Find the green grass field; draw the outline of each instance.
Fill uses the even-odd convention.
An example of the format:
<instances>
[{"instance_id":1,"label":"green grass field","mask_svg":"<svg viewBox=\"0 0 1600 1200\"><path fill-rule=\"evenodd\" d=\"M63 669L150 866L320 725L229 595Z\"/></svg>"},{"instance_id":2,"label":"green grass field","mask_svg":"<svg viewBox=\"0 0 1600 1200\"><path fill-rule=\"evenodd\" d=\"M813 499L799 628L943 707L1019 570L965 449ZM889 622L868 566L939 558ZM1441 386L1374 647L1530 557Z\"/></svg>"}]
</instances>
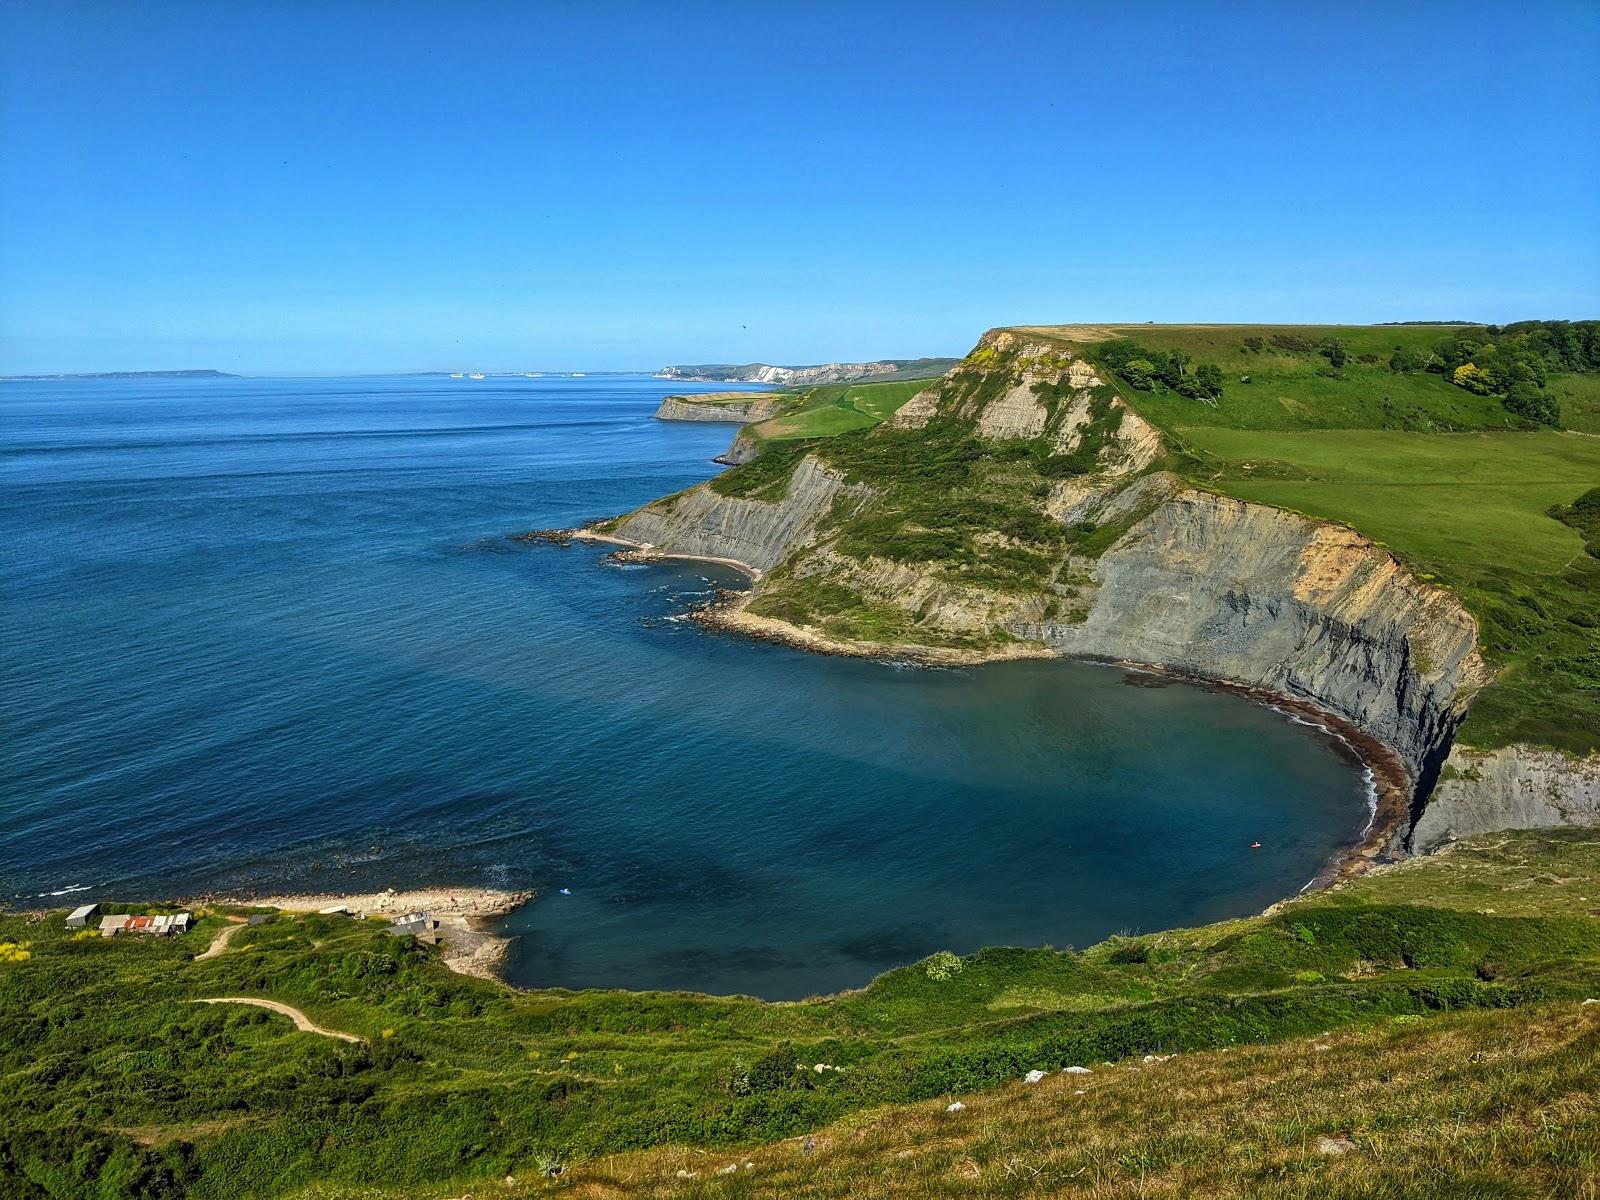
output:
<instances>
[{"instance_id":1,"label":"green grass field","mask_svg":"<svg viewBox=\"0 0 1600 1200\"><path fill-rule=\"evenodd\" d=\"M929 382L924 379L880 383L827 385L814 388L804 393L794 409L770 420L751 427L750 432L762 440L775 441L828 437L855 430L871 428L885 420Z\"/></svg>"},{"instance_id":2,"label":"green grass field","mask_svg":"<svg viewBox=\"0 0 1600 1200\"><path fill-rule=\"evenodd\" d=\"M788 1005L681 994L512 990L448 973L432 952L345 917L284 915L240 932L219 957L194 960L225 922L214 914L177 939L76 937L51 916L0 915L0 1081L7 1117L0 1131L0 1192L27 1200L84 1196L261 1200L284 1196L521 1194L544 1188L543 1168L560 1162L565 1177L608 1154L655 1146L748 1147L959 1095L971 1102L1033 1069L1113 1062L1126 1074L1146 1053L1203 1057L1227 1046L1255 1056L1296 1038L1383 1039L1441 1016L1512 1010L1518 1022L1600 992L1600 839L1574 831L1502 835L1289 904L1276 914L1114 940L1083 950L991 949L960 959L943 955L887 973L863 991ZM1365 1083L1350 1093L1350 1121L1380 1122L1397 1093L1388 1050L1342 1060ZM215 996L263 996L301 1008L320 1026L362 1035L359 1045L294 1031L288 1019L253 1008L192 1004ZM1451 1111L1479 1093L1446 1072L1404 1099ZM1141 1117L1113 1106L1101 1111L1106 1139L1136 1137ZM1509 1171L1527 1169L1514 1155L1493 1160Z\"/></svg>"}]
</instances>

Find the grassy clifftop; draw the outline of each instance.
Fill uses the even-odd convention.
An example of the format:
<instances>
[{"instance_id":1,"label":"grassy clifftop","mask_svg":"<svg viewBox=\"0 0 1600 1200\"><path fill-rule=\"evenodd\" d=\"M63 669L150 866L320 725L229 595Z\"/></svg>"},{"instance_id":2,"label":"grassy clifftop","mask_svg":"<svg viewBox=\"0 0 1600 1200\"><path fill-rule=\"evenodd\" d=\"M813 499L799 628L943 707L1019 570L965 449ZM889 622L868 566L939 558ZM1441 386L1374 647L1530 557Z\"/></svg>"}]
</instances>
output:
<instances>
[{"instance_id":1,"label":"grassy clifftop","mask_svg":"<svg viewBox=\"0 0 1600 1200\"><path fill-rule=\"evenodd\" d=\"M1032 1071L1089 1065L1095 1090L1135 1077L1144 1055L1180 1055L1160 1065L1217 1100L1230 1062L1279 1076L1261 1081L1288 1122L1298 1038L1333 1039L1345 1102L1307 1107L1292 1131L1352 1134L1361 1145L1405 1145L1422 1160L1497 1171L1520 1186L1571 1179L1594 1164L1594 1147L1578 1152L1568 1124L1536 1122L1595 1069L1572 1043L1579 1002L1600 992L1600 842L1573 831L1497 838L1384 872L1261 917L1109 941L1086 950L993 949L962 959L944 954L887 974L859 993L789 1005L687 995L539 991L522 994L447 972L431 952L342 917L285 915L237 933L225 953L195 960L225 922L212 915L179 939L76 939L59 918L0 917L0 1075L9 1117L0 1136L0 1175L15 1196L458 1196L514 1173L514 1196L543 1190L548 1167L621 1186L608 1154L651 1146L750 1147L849 1121L869 1127L865 1151L835 1128L819 1137L827 1152L811 1161L789 1147L764 1153L747 1189L783 1165L782 1188L843 1195L857 1178L889 1194L908 1194L949 1167L930 1121L961 1096L991 1133L969 1144L971 1126L950 1131L981 1171L956 1187L1004 1178L993 1166L1023 1154L1062 1187L1081 1161L1028 1140L1023 1103L1075 1103L1070 1075L1029 1097L977 1098ZM1128 1155L1151 1155L1145 1174L1210 1170L1215 1129L1150 1140L1149 1123L1165 1119L1157 1090L1095 1091L1087 1106L1106 1177L1127 1186L1142 1176ZM1469 1157L1455 1113L1492 1132L1520 1113L1560 1160L1507 1147ZM286 1018L255 1009L191 1003L216 996L260 996L296 1006L322 1027L361 1035L360 1044L295 1031ZM1532 1079L1463 1062L1475 1049L1536 1043L1545 1064ZM682 1154L627 1167L647 1192L681 1185ZM1287 1155L1298 1140L1268 1128L1251 1135L1267 1161ZM1234 1153L1225 1178L1248 1178L1249 1156ZM909 1167L888 1148L929 1154L926 1166ZM1400 1133L1387 1123L1409 1112L1425 1122ZM735 1156L721 1149L692 1161L714 1167ZM1063 1107L1052 1123L1087 1119Z\"/></svg>"}]
</instances>

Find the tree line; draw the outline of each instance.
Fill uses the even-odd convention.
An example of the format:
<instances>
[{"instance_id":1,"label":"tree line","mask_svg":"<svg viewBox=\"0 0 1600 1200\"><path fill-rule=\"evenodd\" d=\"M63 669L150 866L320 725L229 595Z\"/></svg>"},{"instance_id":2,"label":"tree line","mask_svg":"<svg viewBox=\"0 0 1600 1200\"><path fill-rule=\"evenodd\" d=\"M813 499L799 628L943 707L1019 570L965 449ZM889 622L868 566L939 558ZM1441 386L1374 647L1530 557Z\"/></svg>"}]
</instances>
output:
<instances>
[{"instance_id":1,"label":"tree line","mask_svg":"<svg viewBox=\"0 0 1600 1200\"><path fill-rule=\"evenodd\" d=\"M1223 395L1223 373L1216 364L1207 362L1197 364L1180 350L1161 350L1146 348L1132 339L1122 338L1103 343L1095 349L1101 363L1117 373L1122 379L1137 390L1152 391L1160 384L1182 395L1212 403Z\"/></svg>"},{"instance_id":2,"label":"tree line","mask_svg":"<svg viewBox=\"0 0 1600 1200\"><path fill-rule=\"evenodd\" d=\"M1530 320L1501 326L1493 325L1462 331L1439 341L1429 353L1416 348L1397 348L1389 360L1390 370L1398 374L1427 371L1439 374L1455 385L1479 395L1497 395L1511 414L1542 424L1560 426L1560 411L1557 399L1546 390L1549 373L1600 373L1600 321L1552 321Z\"/></svg>"}]
</instances>

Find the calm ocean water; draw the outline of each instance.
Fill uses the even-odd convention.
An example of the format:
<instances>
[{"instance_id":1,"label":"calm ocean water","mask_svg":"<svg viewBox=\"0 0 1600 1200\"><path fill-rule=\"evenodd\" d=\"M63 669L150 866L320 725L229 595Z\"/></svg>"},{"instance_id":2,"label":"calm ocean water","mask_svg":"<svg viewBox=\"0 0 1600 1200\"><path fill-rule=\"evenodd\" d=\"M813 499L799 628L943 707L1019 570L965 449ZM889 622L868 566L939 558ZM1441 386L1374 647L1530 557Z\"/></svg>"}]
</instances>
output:
<instances>
[{"instance_id":1,"label":"calm ocean water","mask_svg":"<svg viewBox=\"0 0 1600 1200\"><path fill-rule=\"evenodd\" d=\"M82 897L165 895L244 885L314 889L432 883L538 888L542 898L512 918L511 977L528 985L671 987L789 997L862 984L880 971L943 947L965 952L989 943L1081 945L1109 934L1247 914L1300 887L1366 820L1362 772L1327 736L1234 696L1187 686L1134 686L1114 668L1047 662L936 672L822 657L705 633L675 617L727 574L693 566L610 567L597 550L516 545L506 534L610 514L707 477L732 428L652 421L667 383L643 378L472 380L380 379L0 383L0 621L0 899L86 888Z\"/></svg>"}]
</instances>

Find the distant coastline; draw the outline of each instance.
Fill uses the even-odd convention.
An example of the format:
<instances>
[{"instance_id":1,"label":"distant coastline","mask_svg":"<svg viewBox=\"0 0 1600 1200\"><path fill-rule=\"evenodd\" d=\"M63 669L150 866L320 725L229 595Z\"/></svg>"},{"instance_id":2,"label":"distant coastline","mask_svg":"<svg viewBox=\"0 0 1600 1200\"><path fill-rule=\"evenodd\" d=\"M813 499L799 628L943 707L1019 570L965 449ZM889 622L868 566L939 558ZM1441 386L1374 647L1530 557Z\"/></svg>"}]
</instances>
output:
<instances>
[{"instance_id":1,"label":"distant coastline","mask_svg":"<svg viewBox=\"0 0 1600 1200\"><path fill-rule=\"evenodd\" d=\"M0 376L0 381L8 382L17 381L87 380L174 379L211 379L240 378L236 375L211 369L188 369L184 370L128 371Z\"/></svg>"}]
</instances>

